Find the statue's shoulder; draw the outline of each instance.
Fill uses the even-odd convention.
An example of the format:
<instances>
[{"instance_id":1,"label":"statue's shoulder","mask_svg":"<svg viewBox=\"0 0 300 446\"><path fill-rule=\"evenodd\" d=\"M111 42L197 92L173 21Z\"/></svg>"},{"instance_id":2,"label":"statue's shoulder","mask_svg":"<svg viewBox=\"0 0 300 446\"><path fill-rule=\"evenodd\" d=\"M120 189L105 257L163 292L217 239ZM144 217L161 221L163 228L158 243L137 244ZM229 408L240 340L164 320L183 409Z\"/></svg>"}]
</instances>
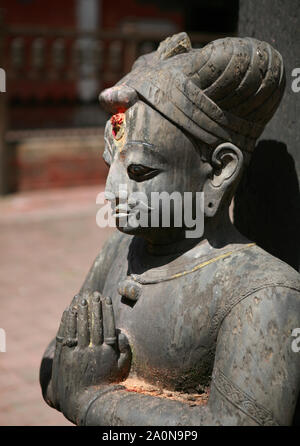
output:
<instances>
[{"instance_id":1,"label":"statue's shoulder","mask_svg":"<svg viewBox=\"0 0 300 446\"><path fill-rule=\"evenodd\" d=\"M114 258L121 252L125 249L127 249L131 242L132 238L132 236L123 233L118 230L115 230L111 236L107 239L103 246L98 255L99 258L105 258L108 256Z\"/></svg>"},{"instance_id":2,"label":"statue's shoulder","mask_svg":"<svg viewBox=\"0 0 300 446\"><path fill-rule=\"evenodd\" d=\"M106 241L100 251L95 260L93 265L94 269L102 268L103 264L112 263L123 251L127 249L131 241L132 237L124 234L117 230L106 240Z\"/></svg>"},{"instance_id":3,"label":"statue's shoulder","mask_svg":"<svg viewBox=\"0 0 300 446\"><path fill-rule=\"evenodd\" d=\"M255 245L244 251L244 257L242 255L239 263L235 269L235 274L241 274L246 273L245 284L249 286L251 283L251 288L265 286L283 286L295 288L300 291L300 274L292 267L283 261L264 250L258 246Z\"/></svg>"},{"instance_id":4,"label":"statue's shoulder","mask_svg":"<svg viewBox=\"0 0 300 446\"><path fill-rule=\"evenodd\" d=\"M250 291L253 289L252 295L261 296L262 298L262 304L264 308L269 308L269 302L271 301L274 309L278 312L282 312L286 315L293 313L297 315L295 323L299 326L300 304L300 274L291 266L260 248L256 247L257 258L258 266L256 274L250 274L249 280L252 280L252 285L248 284Z\"/></svg>"},{"instance_id":5,"label":"statue's shoulder","mask_svg":"<svg viewBox=\"0 0 300 446\"><path fill-rule=\"evenodd\" d=\"M246 249L238 250L226 260L226 267L219 268L218 273L218 283L222 284L222 288L216 309L212 321L212 332L217 333L222 323L232 311L233 309L254 301L253 298L259 297L261 304L261 308L271 300L275 303L278 311L293 311L298 308L297 314L299 314L300 308L300 275L294 268L255 245Z\"/></svg>"},{"instance_id":6,"label":"statue's shoulder","mask_svg":"<svg viewBox=\"0 0 300 446\"><path fill-rule=\"evenodd\" d=\"M246 249L237 250L235 254L230 257L227 268L225 269L226 277L230 276L231 291L230 295L242 296L246 296L261 289L282 287L291 289L300 294L300 274L291 266L267 252L258 246L254 245Z\"/></svg>"},{"instance_id":7,"label":"statue's shoulder","mask_svg":"<svg viewBox=\"0 0 300 446\"><path fill-rule=\"evenodd\" d=\"M115 260L121 255L125 256L131 242L132 236L126 235L117 230L107 239L93 263L82 287L81 292L87 289L97 290L101 292L104 284L106 276L111 266Z\"/></svg>"}]
</instances>

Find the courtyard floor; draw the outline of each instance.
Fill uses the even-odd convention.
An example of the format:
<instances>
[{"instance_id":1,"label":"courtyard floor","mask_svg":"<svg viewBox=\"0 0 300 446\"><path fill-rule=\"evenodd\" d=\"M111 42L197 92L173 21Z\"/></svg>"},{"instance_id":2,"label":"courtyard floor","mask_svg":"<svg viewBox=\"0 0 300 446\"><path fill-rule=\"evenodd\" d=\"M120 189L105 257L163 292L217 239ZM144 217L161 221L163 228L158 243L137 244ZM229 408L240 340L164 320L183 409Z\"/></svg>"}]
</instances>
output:
<instances>
[{"instance_id":1,"label":"courtyard floor","mask_svg":"<svg viewBox=\"0 0 300 446\"><path fill-rule=\"evenodd\" d=\"M56 333L62 312L79 289L97 253L113 229L100 229L96 224L96 213L100 206L96 204L96 195L104 189L102 185L98 186L20 193L0 199L0 327L6 331L6 352L0 352L0 425L19 425L23 426L42 425L71 425L63 415L47 406L42 399L39 384L39 367L44 350Z\"/></svg>"}]
</instances>

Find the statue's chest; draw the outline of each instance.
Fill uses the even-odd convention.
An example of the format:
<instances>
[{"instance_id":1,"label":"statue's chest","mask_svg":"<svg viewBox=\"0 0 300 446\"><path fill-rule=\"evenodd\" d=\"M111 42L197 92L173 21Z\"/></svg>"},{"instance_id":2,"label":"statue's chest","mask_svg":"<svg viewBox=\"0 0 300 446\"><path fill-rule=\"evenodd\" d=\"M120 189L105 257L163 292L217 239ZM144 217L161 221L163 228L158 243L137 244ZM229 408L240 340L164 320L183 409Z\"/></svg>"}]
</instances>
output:
<instances>
[{"instance_id":1,"label":"statue's chest","mask_svg":"<svg viewBox=\"0 0 300 446\"><path fill-rule=\"evenodd\" d=\"M199 272L180 276L176 278L156 283L140 284L130 279L124 283L124 279L128 279L126 262L120 258L115 262L107 277L103 294L112 298L117 328L121 329L127 334L132 349L134 368L138 375L149 381L162 384L170 388L182 388L207 383L213 364L214 357L215 337L211 329L211 323L215 314L221 292L216 280L214 280L215 266L208 267L203 275ZM139 297L136 301L131 299L137 292Z\"/></svg>"}]
</instances>

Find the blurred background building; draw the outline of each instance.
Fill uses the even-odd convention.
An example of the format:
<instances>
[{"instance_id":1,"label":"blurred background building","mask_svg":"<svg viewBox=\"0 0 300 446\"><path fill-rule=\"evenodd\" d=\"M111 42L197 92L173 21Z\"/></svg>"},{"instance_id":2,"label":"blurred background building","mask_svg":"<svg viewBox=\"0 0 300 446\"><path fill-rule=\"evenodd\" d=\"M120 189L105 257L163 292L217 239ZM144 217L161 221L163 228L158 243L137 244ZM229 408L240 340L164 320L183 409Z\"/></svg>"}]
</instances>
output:
<instances>
[{"instance_id":1,"label":"blurred background building","mask_svg":"<svg viewBox=\"0 0 300 446\"><path fill-rule=\"evenodd\" d=\"M0 65L7 73L5 148L2 149L2 193L34 189L95 184L106 174L101 159L103 126L107 117L97 104L97 96L102 89L112 85L129 71L135 59L140 55L155 50L159 42L167 36L183 30L188 31L194 46L199 47L216 38L236 33L238 14L238 0L189 0L185 2L178 0L129 0L125 1L91 0L1 0L2 28L2 57Z\"/></svg>"}]
</instances>

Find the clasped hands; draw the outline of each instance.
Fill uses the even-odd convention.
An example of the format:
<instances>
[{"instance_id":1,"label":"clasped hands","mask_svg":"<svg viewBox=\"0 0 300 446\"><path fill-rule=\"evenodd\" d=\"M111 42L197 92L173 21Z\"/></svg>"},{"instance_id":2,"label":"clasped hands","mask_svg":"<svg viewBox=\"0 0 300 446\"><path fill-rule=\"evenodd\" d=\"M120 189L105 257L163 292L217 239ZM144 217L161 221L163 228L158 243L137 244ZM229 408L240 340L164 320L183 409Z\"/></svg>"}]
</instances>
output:
<instances>
[{"instance_id":1,"label":"clasped hands","mask_svg":"<svg viewBox=\"0 0 300 446\"><path fill-rule=\"evenodd\" d=\"M75 296L70 306L64 311L56 338L56 345L52 368L51 389L51 398L53 406L62 412L71 421L76 422L77 413L79 409L81 397L89 392L92 394L103 385L120 382L126 378L129 372L131 364L131 352L127 337L120 330L116 329L112 302L109 297L103 298L98 291L87 293L84 297L79 295Z\"/></svg>"}]
</instances>

